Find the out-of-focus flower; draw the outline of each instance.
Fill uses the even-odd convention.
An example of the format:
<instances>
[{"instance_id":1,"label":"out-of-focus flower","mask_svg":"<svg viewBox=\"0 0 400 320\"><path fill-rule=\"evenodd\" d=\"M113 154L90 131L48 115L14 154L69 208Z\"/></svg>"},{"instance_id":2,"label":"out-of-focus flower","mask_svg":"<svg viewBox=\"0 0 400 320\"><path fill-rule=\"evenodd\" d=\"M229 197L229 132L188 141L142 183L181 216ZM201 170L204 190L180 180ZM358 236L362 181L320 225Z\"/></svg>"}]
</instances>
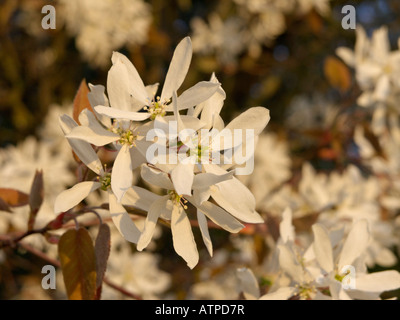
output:
<instances>
[{"instance_id":1,"label":"out-of-focus flower","mask_svg":"<svg viewBox=\"0 0 400 320\"><path fill-rule=\"evenodd\" d=\"M362 93L357 100L359 105L365 107L376 105L379 103L385 104L389 96L399 91L400 87L399 74L400 76L400 50L391 51L388 35L388 28L384 26L374 31L371 39L368 39L365 31L362 26L357 26L356 31L356 42L354 52L350 48L340 47L336 50L337 55L343 59L347 64L355 69L356 79L362 91Z\"/></svg>"},{"instance_id":2,"label":"out-of-focus flower","mask_svg":"<svg viewBox=\"0 0 400 320\"><path fill-rule=\"evenodd\" d=\"M149 28L152 21L151 8L149 4L141 0L120 0L117 6L113 0L98 1L92 0L59 0L59 5L57 11L58 15L65 23L70 34L76 37L76 45L83 55L84 59L95 66L106 67L113 51L128 45L142 45L147 41Z\"/></svg>"}]
</instances>

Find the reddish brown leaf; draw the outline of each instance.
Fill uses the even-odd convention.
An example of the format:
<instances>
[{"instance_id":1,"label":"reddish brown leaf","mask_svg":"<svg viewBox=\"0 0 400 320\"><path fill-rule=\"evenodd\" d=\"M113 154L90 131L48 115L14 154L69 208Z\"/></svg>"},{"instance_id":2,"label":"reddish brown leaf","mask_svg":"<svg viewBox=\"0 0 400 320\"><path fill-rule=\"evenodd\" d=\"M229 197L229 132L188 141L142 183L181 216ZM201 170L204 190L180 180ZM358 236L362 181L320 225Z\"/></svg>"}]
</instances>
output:
<instances>
[{"instance_id":1,"label":"reddish brown leaf","mask_svg":"<svg viewBox=\"0 0 400 320\"><path fill-rule=\"evenodd\" d=\"M88 97L88 93L90 92L85 80L84 78L81 82L80 86L74 99L73 106L73 119L79 124L80 124L79 119L79 114L80 114L82 110L86 109L86 108L93 112L93 110L90 104Z\"/></svg>"},{"instance_id":2,"label":"reddish brown leaf","mask_svg":"<svg viewBox=\"0 0 400 320\"><path fill-rule=\"evenodd\" d=\"M95 243L96 265L96 269L97 277L96 284L97 288L101 287L106 270L108 258L109 258L110 249L111 241L110 243L111 234L109 226L106 224L100 224L99 231Z\"/></svg>"},{"instance_id":3,"label":"reddish brown leaf","mask_svg":"<svg viewBox=\"0 0 400 320\"><path fill-rule=\"evenodd\" d=\"M65 212L62 212L54 219L47 224L46 229L49 230L55 230L60 228L66 223L75 217L75 216L76 215Z\"/></svg>"},{"instance_id":4,"label":"reddish brown leaf","mask_svg":"<svg viewBox=\"0 0 400 320\"><path fill-rule=\"evenodd\" d=\"M42 204L44 197L43 176L43 172L41 171L36 171L34 179L31 188L29 198L30 211L30 215L28 221L28 230L32 230L35 222L36 216Z\"/></svg>"},{"instance_id":5,"label":"reddish brown leaf","mask_svg":"<svg viewBox=\"0 0 400 320\"><path fill-rule=\"evenodd\" d=\"M65 285L68 297L71 300L94 300L96 293L96 259L95 252L92 240L88 232L85 228L80 227L78 230L74 229L70 229L61 236L58 246L58 251Z\"/></svg>"},{"instance_id":6,"label":"reddish brown leaf","mask_svg":"<svg viewBox=\"0 0 400 320\"><path fill-rule=\"evenodd\" d=\"M328 56L325 60L324 65L324 73L327 79L331 85L342 92L346 92L350 88L351 84L351 76L350 72L348 68L342 61L337 58L332 56Z\"/></svg>"},{"instance_id":7,"label":"reddish brown leaf","mask_svg":"<svg viewBox=\"0 0 400 320\"><path fill-rule=\"evenodd\" d=\"M10 208L5 201L1 198L0 199L0 211L5 211L11 213L12 213L11 209Z\"/></svg>"},{"instance_id":8,"label":"reddish brown leaf","mask_svg":"<svg viewBox=\"0 0 400 320\"><path fill-rule=\"evenodd\" d=\"M29 202L29 197L27 194L14 189L2 188L0 188L0 197L3 201L4 203L10 207L17 207L27 205Z\"/></svg>"}]
</instances>

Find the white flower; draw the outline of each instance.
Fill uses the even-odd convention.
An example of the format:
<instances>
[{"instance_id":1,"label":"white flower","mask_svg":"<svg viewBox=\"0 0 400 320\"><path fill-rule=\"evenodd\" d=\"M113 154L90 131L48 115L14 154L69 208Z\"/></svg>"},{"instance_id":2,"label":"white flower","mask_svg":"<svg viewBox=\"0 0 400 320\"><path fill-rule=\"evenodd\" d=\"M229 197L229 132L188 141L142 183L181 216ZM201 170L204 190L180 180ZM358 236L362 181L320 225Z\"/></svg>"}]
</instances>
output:
<instances>
[{"instance_id":1,"label":"white flower","mask_svg":"<svg viewBox=\"0 0 400 320\"><path fill-rule=\"evenodd\" d=\"M171 222L171 227L174 249L187 263L191 269L197 264L199 258L190 223L186 213L187 205L188 202L197 208L197 218L204 242L211 256L212 254L212 245L208 229L206 217L224 229L230 232L239 232L244 226L235 218L233 214L208 201L204 201L200 204L194 197L179 195L175 190L172 182L167 173L161 171L155 168L153 169L147 165L142 165L141 175L144 180L159 187L167 190L168 194L164 196L158 196L146 190L142 189L141 194L137 194L138 188L135 192L130 189L123 200L124 203L143 209L148 212L143 231L140 237L137 247L139 251L143 250L151 240L157 221L160 217ZM192 186L193 190L210 187L217 185L222 181L232 178L232 174L216 175L212 175L208 173L198 173L194 177ZM252 221L252 214L247 218ZM148 203L140 205L140 201Z\"/></svg>"},{"instance_id":2,"label":"white flower","mask_svg":"<svg viewBox=\"0 0 400 320\"><path fill-rule=\"evenodd\" d=\"M192 49L190 37L185 37L178 45L175 50L168 70L160 97L155 97L155 92L159 85L145 87L142 80L133 64L122 54L114 52L112 58L113 65L108 74L107 89L111 107L99 105L93 108L99 113L117 119L140 121L150 118L153 120L158 116L164 116L168 111L172 111L171 100L173 93L179 89L183 82L188 71L192 56ZM212 96L220 84L206 81L202 81L182 93L177 100L181 110L190 108L202 102ZM137 112L144 108L148 112Z\"/></svg>"},{"instance_id":3,"label":"white flower","mask_svg":"<svg viewBox=\"0 0 400 320\"><path fill-rule=\"evenodd\" d=\"M56 213L65 212L77 205L92 192L99 189L107 192L109 196L109 208L112 219L117 228L124 238L130 242L137 243L140 233L140 231L130 217L123 206L119 203L113 192L111 191L113 175L103 169L101 162L97 155L89 143L85 141L69 138L68 141L76 154L85 165L98 175L97 180L80 182L71 188L60 193L57 197L54 204L54 210ZM66 115L60 117L60 125L66 135L74 128L79 126L73 119ZM92 114L89 111L86 115ZM117 175L117 179L120 177Z\"/></svg>"},{"instance_id":4,"label":"white flower","mask_svg":"<svg viewBox=\"0 0 400 320\"><path fill-rule=\"evenodd\" d=\"M368 39L365 30L359 25L356 29L356 33L357 37L354 51L343 47L339 47L336 52L347 64L355 69L357 82L363 92L360 96L357 101L360 106L368 107L378 102L385 102L389 95L399 90L400 86L399 76L400 72L400 50L391 51L388 36L388 28L384 26L374 31L372 39Z\"/></svg>"},{"instance_id":5,"label":"white flower","mask_svg":"<svg viewBox=\"0 0 400 320\"><path fill-rule=\"evenodd\" d=\"M152 20L151 11L151 6L147 3L141 0L119 0L118 5L112 0L104 0L100 1L92 0L59 0L59 5L57 9L57 18L65 22L67 30L71 35L76 36L76 45L78 49L82 54L84 59L94 66L106 67L113 50L117 50L125 46L135 46L145 44L148 38L148 31Z\"/></svg>"}]
</instances>

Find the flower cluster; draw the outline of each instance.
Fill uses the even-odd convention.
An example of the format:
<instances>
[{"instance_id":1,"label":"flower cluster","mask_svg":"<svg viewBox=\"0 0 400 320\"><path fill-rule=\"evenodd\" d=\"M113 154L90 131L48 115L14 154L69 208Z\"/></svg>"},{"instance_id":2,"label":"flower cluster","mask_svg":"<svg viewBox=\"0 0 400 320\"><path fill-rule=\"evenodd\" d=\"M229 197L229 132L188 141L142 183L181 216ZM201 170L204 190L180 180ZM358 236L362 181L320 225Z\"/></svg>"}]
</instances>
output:
<instances>
[{"instance_id":1,"label":"flower cluster","mask_svg":"<svg viewBox=\"0 0 400 320\"><path fill-rule=\"evenodd\" d=\"M108 194L110 214L115 225L125 239L136 244L139 251L147 247L152 238L158 219L168 221L171 227L174 249L192 269L198 262L199 256L188 214L195 214L205 244L209 253L213 254L207 218L225 230L236 233L245 227L240 221L247 223L262 223L263 219L256 211L255 196L233 175L243 167L242 150L246 150L245 160L253 159L255 138L263 131L269 121L269 110L262 107L250 108L226 125L219 115L226 95L214 74L209 81L202 81L191 87L178 96L177 91L183 83L191 61L192 53L191 39L187 37L180 42L173 55L160 96L156 95L158 84L145 86L133 64L122 54L115 52L112 57L112 66L108 73L106 97L104 86L92 86L88 97L93 111L86 108L79 114L79 124L66 114L60 117L61 127L75 154L97 176L93 179L82 181L60 194L55 201L55 213L65 212L77 205L94 191L100 189ZM147 211L143 228L139 228L128 214L124 205ZM115 154L112 166L105 168L92 145L106 148ZM160 188L161 192L153 192L134 184L133 170L139 170L142 180L151 186ZM159 152L150 152L156 148Z\"/></svg>"}]
</instances>

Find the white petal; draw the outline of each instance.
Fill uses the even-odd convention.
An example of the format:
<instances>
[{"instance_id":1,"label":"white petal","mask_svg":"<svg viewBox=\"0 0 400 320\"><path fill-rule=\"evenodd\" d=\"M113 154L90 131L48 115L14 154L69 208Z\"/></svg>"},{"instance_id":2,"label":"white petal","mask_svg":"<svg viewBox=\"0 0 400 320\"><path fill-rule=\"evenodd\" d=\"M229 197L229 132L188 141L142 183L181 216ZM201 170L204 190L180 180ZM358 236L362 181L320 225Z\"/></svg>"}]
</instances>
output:
<instances>
[{"instance_id":1,"label":"white petal","mask_svg":"<svg viewBox=\"0 0 400 320\"><path fill-rule=\"evenodd\" d=\"M278 245L279 253L279 262L281 269L282 269L290 275L293 280L301 284L304 280L304 272L302 267L297 260L293 252L285 245Z\"/></svg>"},{"instance_id":2,"label":"white petal","mask_svg":"<svg viewBox=\"0 0 400 320\"><path fill-rule=\"evenodd\" d=\"M130 148L131 162L132 166L132 170L134 170L147 161L146 160L146 159L138 149L139 148L133 147Z\"/></svg>"},{"instance_id":3,"label":"white petal","mask_svg":"<svg viewBox=\"0 0 400 320\"><path fill-rule=\"evenodd\" d=\"M168 196L164 196L155 201L150 207L144 224L144 228L140 237L137 244L137 250L141 251L148 246L153 236L157 221L160 215L168 200Z\"/></svg>"},{"instance_id":4,"label":"white petal","mask_svg":"<svg viewBox=\"0 0 400 320\"><path fill-rule=\"evenodd\" d=\"M212 197L221 207L240 220L249 223L263 223L264 221L261 217L255 210L255 198L248 188L241 183L237 178L233 177L232 179L216 184L217 189L212 189ZM206 171L215 174L226 174L226 171L216 166L207 165L203 165Z\"/></svg>"},{"instance_id":5,"label":"white petal","mask_svg":"<svg viewBox=\"0 0 400 320\"><path fill-rule=\"evenodd\" d=\"M117 198L118 202L120 203L126 191L132 186L133 178L131 158L130 154L129 145L124 144L118 153L114 163L111 175L111 187L113 192Z\"/></svg>"},{"instance_id":6,"label":"white petal","mask_svg":"<svg viewBox=\"0 0 400 320\"><path fill-rule=\"evenodd\" d=\"M390 79L388 75L384 75L380 77L377 82L375 88L373 95L374 99L378 101L385 101L389 95L390 93Z\"/></svg>"},{"instance_id":7,"label":"white petal","mask_svg":"<svg viewBox=\"0 0 400 320\"><path fill-rule=\"evenodd\" d=\"M240 291L243 292L244 296L246 300L255 300L259 298L260 296L260 291L257 279L251 269L245 268L241 268L237 269L236 274L239 280L240 286Z\"/></svg>"},{"instance_id":8,"label":"white petal","mask_svg":"<svg viewBox=\"0 0 400 320\"><path fill-rule=\"evenodd\" d=\"M205 188L197 188L193 190L193 198L195 203L201 204L205 201L209 200L209 199L211 195L211 187L207 187Z\"/></svg>"},{"instance_id":9,"label":"white petal","mask_svg":"<svg viewBox=\"0 0 400 320\"><path fill-rule=\"evenodd\" d=\"M209 173L201 173L197 174L194 176L193 185L193 189L202 188L207 188L223 181L227 181L233 178L234 171L231 171L221 175Z\"/></svg>"},{"instance_id":10,"label":"white petal","mask_svg":"<svg viewBox=\"0 0 400 320\"><path fill-rule=\"evenodd\" d=\"M377 292L382 293L380 292L395 290L400 288L400 273L395 270L389 270L385 271L377 272L363 275L359 277L356 277L356 290L366 291L371 292Z\"/></svg>"},{"instance_id":11,"label":"white petal","mask_svg":"<svg viewBox=\"0 0 400 320\"><path fill-rule=\"evenodd\" d=\"M341 282L334 280L330 282L329 286L329 290L331 294L333 300L351 300L351 299L344 290L342 286Z\"/></svg>"},{"instance_id":12,"label":"white petal","mask_svg":"<svg viewBox=\"0 0 400 320\"><path fill-rule=\"evenodd\" d=\"M152 85L147 85L146 88L147 95L148 97L153 99L156 95L157 91L158 91L159 83L156 83Z\"/></svg>"},{"instance_id":13,"label":"white petal","mask_svg":"<svg viewBox=\"0 0 400 320\"><path fill-rule=\"evenodd\" d=\"M107 116L111 118L128 120L135 121L143 121L149 118L150 118L151 114L147 112L136 112L121 110L114 108L107 107L103 106L97 106L94 108L99 114Z\"/></svg>"},{"instance_id":14,"label":"white petal","mask_svg":"<svg viewBox=\"0 0 400 320\"><path fill-rule=\"evenodd\" d=\"M67 139L77 139L82 140L94 145L99 146L103 146L110 143L117 141L120 137L118 134L111 132L103 128L97 127L93 127L79 126L72 129L70 133L66 135Z\"/></svg>"},{"instance_id":15,"label":"white petal","mask_svg":"<svg viewBox=\"0 0 400 320\"><path fill-rule=\"evenodd\" d=\"M101 187L101 184L98 182L86 181L77 184L71 188L62 192L56 197L54 207L55 213L65 212L72 208L78 204L84 199L93 191Z\"/></svg>"},{"instance_id":16,"label":"white petal","mask_svg":"<svg viewBox=\"0 0 400 320\"><path fill-rule=\"evenodd\" d=\"M191 225L186 213L181 206L174 205L171 218L171 228L173 240L173 245L176 252L186 261L189 268L193 269L197 265L199 258L199 256L191 227Z\"/></svg>"},{"instance_id":17,"label":"white petal","mask_svg":"<svg viewBox=\"0 0 400 320\"><path fill-rule=\"evenodd\" d=\"M197 105L202 102L210 98L218 89L220 85L219 83L214 83L207 81L202 81L193 86L185 91L179 96L178 101L178 106L179 110L187 109ZM167 107L167 111L170 111Z\"/></svg>"},{"instance_id":18,"label":"white petal","mask_svg":"<svg viewBox=\"0 0 400 320\"><path fill-rule=\"evenodd\" d=\"M294 241L295 239L294 227L292 224L292 212L290 208L291 207L287 207L282 214L282 220L279 226L281 240L285 243L289 241Z\"/></svg>"},{"instance_id":19,"label":"white petal","mask_svg":"<svg viewBox=\"0 0 400 320\"><path fill-rule=\"evenodd\" d=\"M127 190L121 202L123 205L132 206L141 210L145 211L149 211L151 204L160 199L160 196L146 189L140 187L134 186L133 186Z\"/></svg>"},{"instance_id":20,"label":"white petal","mask_svg":"<svg viewBox=\"0 0 400 320\"><path fill-rule=\"evenodd\" d=\"M66 139L75 153L82 162L90 169L97 174L100 175L103 173L102 165L100 160L90 144L84 141L75 139ZM73 119L66 115L61 115L59 119L60 125L64 134L65 135L69 133L73 128L79 126Z\"/></svg>"},{"instance_id":21,"label":"white petal","mask_svg":"<svg viewBox=\"0 0 400 320\"><path fill-rule=\"evenodd\" d=\"M224 101L226 98L226 94L220 85L216 92L209 99L198 105L201 109L201 120L206 123L205 128L210 129L214 125L215 119L219 114L223 106ZM210 82L211 81L215 83L219 83L213 72Z\"/></svg>"},{"instance_id":22,"label":"white petal","mask_svg":"<svg viewBox=\"0 0 400 320\"><path fill-rule=\"evenodd\" d=\"M199 210L197 210L197 218L203 241L211 257L213 256L213 247L208 227L207 220L204 214Z\"/></svg>"},{"instance_id":23,"label":"white petal","mask_svg":"<svg viewBox=\"0 0 400 320\"><path fill-rule=\"evenodd\" d=\"M118 59L115 64L111 68L108 73L107 84L107 89L110 105L114 108L121 110L129 111L131 106L131 98L130 81L127 69L125 65Z\"/></svg>"},{"instance_id":24,"label":"white petal","mask_svg":"<svg viewBox=\"0 0 400 320\"><path fill-rule=\"evenodd\" d=\"M192 47L190 38L186 37L179 43L175 50L166 76L165 81L161 95L161 102L172 97L173 91L177 91L183 82L185 78L188 71L192 56Z\"/></svg>"},{"instance_id":25,"label":"white petal","mask_svg":"<svg viewBox=\"0 0 400 320\"><path fill-rule=\"evenodd\" d=\"M269 110L263 107L252 107L241 114L230 122L226 127L226 129L233 130L238 129L242 130L249 129L254 129L255 136L259 135L266 127L270 119L270 114Z\"/></svg>"},{"instance_id":26,"label":"white petal","mask_svg":"<svg viewBox=\"0 0 400 320\"><path fill-rule=\"evenodd\" d=\"M371 49L371 55L374 60L380 62L387 61L388 59L389 54L390 50L390 44L388 36L388 30L387 26L383 26L378 29L374 31L372 36L371 43L372 44Z\"/></svg>"},{"instance_id":27,"label":"white petal","mask_svg":"<svg viewBox=\"0 0 400 320\"><path fill-rule=\"evenodd\" d=\"M287 300L291 297L296 293L296 288L292 287L282 287L277 290L271 293L268 293L262 296L261 296L259 300Z\"/></svg>"},{"instance_id":28,"label":"white petal","mask_svg":"<svg viewBox=\"0 0 400 320\"><path fill-rule=\"evenodd\" d=\"M192 183L193 183L194 175L194 164L192 163L179 163L171 172L171 179L174 186L174 188L177 194L182 195L191 195Z\"/></svg>"},{"instance_id":29,"label":"white petal","mask_svg":"<svg viewBox=\"0 0 400 320\"><path fill-rule=\"evenodd\" d=\"M355 57L354 53L351 49L344 47L338 47L335 52L348 66L353 67L355 66Z\"/></svg>"},{"instance_id":30,"label":"white petal","mask_svg":"<svg viewBox=\"0 0 400 320\"><path fill-rule=\"evenodd\" d=\"M168 174L164 172L157 171L153 169L146 165L143 165L141 169L141 177L146 181L149 183L162 188L169 190L174 190L174 187L171 181L168 177Z\"/></svg>"},{"instance_id":31,"label":"white petal","mask_svg":"<svg viewBox=\"0 0 400 320\"><path fill-rule=\"evenodd\" d=\"M341 270L348 265L352 265L354 261L362 254L364 253L369 243L369 235L368 224L367 220L359 220L354 223L351 229L343 246L338 264L338 269Z\"/></svg>"},{"instance_id":32,"label":"white petal","mask_svg":"<svg viewBox=\"0 0 400 320\"><path fill-rule=\"evenodd\" d=\"M206 201L201 204L196 203L193 197L185 197L189 201L205 214L209 219L222 228L232 233L236 233L245 227L240 222L227 212L221 208L210 202Z\"/></svg>"},{"instance_id":33,"label":"white petal","mask_svg":"<svg viewBox=\"0 0 400 320\"><path fill-rule=\"evenodd\" d=\"M110 214L114 224L123 237L128 241L133 243L137 243L139 239L141 233L140 231L130 217L123 206L117 202L117 199L113 193L109 192L109 198Z\"/></svg>"},{"instance_id":34,"label":"white petal","mask_svg":"<svg viewBox=\"0 0 400 320\"><path fill-rule=\"evenodd\" d=\"M330 273L334 269L333 260L333 256L332 247L328 233L322 225L318 224L314 224L312 227L313 235L314 233L314 238L313 247L317 261L320 266L326 273Z\"/></svg>"},{"instance_id":35,"label":"white petal","mask_svg":"<svg viewBox=\"0 0 400 320\"><path fill-rule=\"evenodd\" d=\"M138 100L144 104L148 103L148 97L152 97L148 92L147 87L145 87L143 82L135 67L127 57L117 52L114 52L112 58L113 64L117 64L118 59L126 68L129 79L129 88L134 98ZM149 90L153 91L155 87L149 86ZM115 107L119 106L112 106ZM157 86L158 88L158 83Z\"/></svg>"}]
</instances>

